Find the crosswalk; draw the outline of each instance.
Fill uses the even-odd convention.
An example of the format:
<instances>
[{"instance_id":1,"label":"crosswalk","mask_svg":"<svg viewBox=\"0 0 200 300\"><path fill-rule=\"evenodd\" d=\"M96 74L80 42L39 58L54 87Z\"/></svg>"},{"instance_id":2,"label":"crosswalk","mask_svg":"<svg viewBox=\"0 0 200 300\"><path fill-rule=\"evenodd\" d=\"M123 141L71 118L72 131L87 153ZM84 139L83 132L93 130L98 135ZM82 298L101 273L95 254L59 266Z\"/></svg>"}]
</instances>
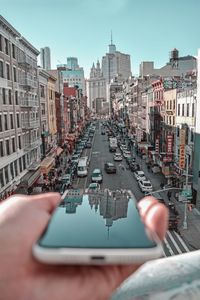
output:
<instances>
[{"instance_id":1,"label":"crosswalk","mask_svg":"<svg viewBox=\"0 0 200 300\"><path fill-rule=\"evenodd\" d=\"M192 251L188 248L188 247L185 242L177 232L173 231L167 231L166 237L165 238L163 242L163 248L164 256L171 256L180 254Z\"/></svg>"}]
</instances>

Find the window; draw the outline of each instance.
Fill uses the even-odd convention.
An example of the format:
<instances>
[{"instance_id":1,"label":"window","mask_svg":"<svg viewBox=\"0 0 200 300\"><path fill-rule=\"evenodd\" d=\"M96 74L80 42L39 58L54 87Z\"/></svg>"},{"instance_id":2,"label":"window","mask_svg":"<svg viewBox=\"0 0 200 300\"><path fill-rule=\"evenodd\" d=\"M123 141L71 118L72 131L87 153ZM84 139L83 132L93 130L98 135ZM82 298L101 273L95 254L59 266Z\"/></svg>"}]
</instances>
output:
<instances>
[{"instance_id":1,"label":"window","mask_svg":"<svg viewBox=\"0 0 200 300\"><path fill-rule=\"evenodd\" d=\"M19 149L23 148L21 146L21 136L18 136L18 143Z\"/></svg>"},{"instance_id":2,"label":"window","mask_svg":"<svg viewBox=\"0 0 200 300\"><path fill-rule=\"evenodd\" d=\"M9 140L4 141L6 142L6 151L7 155L10 155L10 149Z\"/></svg>"},{"instance_id":3,"label":"window","mask_svg":"<svg viewBox=\"0 0 200 300\"><path fill-rule=\"evenodd\" d=\"M4 129L5 131L8 130L8 124L7 119L7 115L4 115Z\"/></svg>"},{"instance_id":4,"label":"window","mask_svg":"<svg viewBox=\"0 0 200 300\"><path fill-rule=\"evenodd\" d=\"M12 162L10 165L10 166L11 179L14 179L15 175L14 174L14 166Z\"/></svg>"},{"instance_id":5,"label":"window","mask_svg":"<svg viewBox=\"0 0 200 300\"><path fill-rule=\"evenodd\" d=\"M194 117L194 103L192 103L192 117Z\"/></svg>"},{"instance_id":6,"label":"window","mask_svg":"<svg viewBox=\"0 0 200 300\"><path fill-rule=\"evenodd\" d=\"M15 176L18 176L18 171L17 160L15 160L14 163L15 172Z\"/></svg>"},{"instance_id":7,"label":"window","mask_svg":"<svg viewBox=\"0 0 200 300\"><path fill-rule=\"evenodd\" d=\"M172 108L172 101L170 99L170 111Z\"/></svg>"},{"instance_id":8,"label":"window","mask_svg":"<svg viewBox=\"0 0 200 300\"><path fill-rule=\"evenodd\" d=\"M13 67L13 72L14 82L17 82L17 76L16 67Z\"/></svg>"},{"instance_id":9,"label":"window","mask_svg":"<svg viewBox=\"0 0 200 300\"><path fill-rule=\"evenodd\" d=\"M4 131L3 130L2 125L2 115L0 115L0 132Z\"/></svg>"},{"instance_id":10,"label":"window","mask_svg":"<svg viewBox=\"0 0 200 300\"><path fill-rule=\"evenodd\" d=\"M25 171L26 167L26 163L25 154L23 157L23 168Z\"/></svg>"},{"instance_id":11,"label":"window","mask_svg":"<svg viewBox=\"0 0 200 300\"><path fill-rule=\"evenodd\" d=\"M4 182L3 169L0 169L0 182L2 188L4 186Z\"/></svg>"},{"instance_id":12,"label":"window","mask_svg":"<svg viewBox=\"0 0 200 300\"><path fill-rule=\"evenodd\" d=\"M3 157L4 155L3 142L4 141L0 141L0 157Z\"/></svg>"},{"instance_id":13,"label":"window","mask_svg":"<svg viewBox=\"0 0 200 300\"><path fill-rule=\"evenodd\" d=\"M15 50L15 46L16 45L12 44L12 57L15 58L16 58L16 50L15 52L16 48Z\"/></svg>"},{"instance_id":14,"label":"window","mask_svg":"<svg viewBox=\"0 0 200 300\"><path fill-rule=\"evenodd\" d=\"M40 85L40 96L43 98L45 98L45 90L43 85Z\"/></svg>"},{"instance_id":15,"label":"window","mask_svg":"<svg viewBox=\"0 0 200 300\"><path fill-rule=\"evenodd\" d=\"M14 129L13 115L14 114L10 114L10 129Z\"/></svg>"},{"instance_id":16,"label":"window","mask_svg":"<svg viewBox=\"0 0 200 300\"><path fill-rule=\"evenodd\" d=\"M18 105L19 104L18 101L18 91L15 91L15 104Z\"/></svg>"},{"instance_id":17,"label":"window","mask_svg":"<svg viewBox=\"0 0 200 300\"><path fill-rule=\"evenodd\" d=\"M15 138L12 138L12 151L15 152L16 150L15 142Z\"/></svg>"},{"instance_id":18,"label":"window","mask_svg":"<svg viewBox=\"0 0 200 300\"><path fill-rule=\"evenodd\" d=\"M21 128L20 127L19 114L18 115L17 113L17 128Z\"/></svg>"},{"instance_id":19,"label":"window","mask_svg":"<svg viewBox=\"0 0 200 300\"><path fill-rule=\"evenodd\" d=\"M178 116L180 116L180 104L178 104Z\"/></svg>"},{"instance_id":20,"label":"window","mask_svg":"<svg viewBox=\"0 0 200 300\"><path fill-rule=\"evenodd\" d=\"M0 36L0 51L3 51L3 39L1 33Z\"/></svg>"},{"instance_id":21,"label":"window","mask_svg":"<svg viewBox=\"0 0 200 300\"><path fill-rule=\"evenodd\" d=\"M9 104L12 105L12 93L10 89L8 91Z\"/></svg>"},{"instance_id":22,"label":"window","mask_svg":"<svg viewBox=\"0 0 200 300\"><path fill-rule=\"evenodd\" d=\"M9 54L9 43L7 39L5 37L5 52L8 56Z\"/></svg>"},{"instance_id":23,"label":"window","mask_svg":"<svg viewBox=\"0 0 200 300\"><path fill-rule=\"evenodd\" d=\"M175 110L175 103L176 103L174 98L173 103L173 110Z\"/></svg>"},{"instance_id":24,"label":"window","mask_svg":"<svg viewBox=\"0 0 200 300\"><path fill-rule=\"evenodd\" d=\"M3 100L3 104L6 104L6 92L5 88L2 88L2 94Z\"/></svg>"},{"instance_id":25,"label":"window","mask_svg":"<svg viewBox=\"0 0 200 300\"><path fill-rule=\"evenodd\" d=\"M19 160L19 164L20 172L22 172L22 158L20 156Z\"/></svg>"},{"instance_id":26,"label":"window","mask_svg":"<svg viewBox=\"0 0 200 300\"><path fill-rule=\"evenodd\" d=\"M3 78L4 78L4 66L3 61L0 61L0 77Z\"/></svg>"},{"instance_id":27,"label":"window","mask_svg":"<svg viewBox=\"0 0 200 300\"><path fill-rule=\"evenodd\" d=\"M189 103L187 103L187 115L185 116L189 117Z\"/></svg>"},{"instance_id":28,"label":"window","mask_svg":"<svg viewBox=\"0 0 200 300\"><path fill-rule=\"evenodd\" d=\"M9 175L8 170L8 166L7 166L4 168L5 172L5 183L7 184L9 181Z\"/></svg>"},{"instance_id":29,"label":"window","mask_svg":"<svg viewBox=\"0 0 200 300\"><path fill-rule=\"evenodd\" d=\"M10 65L8 64L6 64L6 71L7 79L10 80Z\"/></svg>"},{"instance_id":30,"label":"window","mask_svg":"<svg viewBox=\"0 0 200 300\"><path fill-rule=\"evenodd\" d=\"M179 137L180 133L180 129L181 128L177 127L177 137Z\"/></svg>"},{"instance_id":31,"label":"window","mask_svg":"<svg viewBox=\"0 0 200 300\"><path fill-rule=\"evenodd\" d=\"M182 116L184 116L184 104L182 104Z\"/></svg>"}]
</instances>

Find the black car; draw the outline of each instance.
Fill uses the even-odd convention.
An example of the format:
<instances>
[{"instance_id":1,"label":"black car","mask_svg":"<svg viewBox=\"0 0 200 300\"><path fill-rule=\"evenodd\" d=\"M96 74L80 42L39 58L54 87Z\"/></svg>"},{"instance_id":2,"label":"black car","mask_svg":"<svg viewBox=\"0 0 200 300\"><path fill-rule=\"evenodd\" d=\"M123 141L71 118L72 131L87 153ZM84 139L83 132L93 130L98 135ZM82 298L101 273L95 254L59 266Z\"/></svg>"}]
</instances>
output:
<instances>
[{"instance_id":1,"label":"black car","mask_svg":"<svg viewBox=\"0 0 200 300\"><path fill-rule=\"evenodd\" d=\"M111 174L112 173L116 173L116 167L113 163L109 162L106 162L104 166L104 168L106 172L107 173Z\"/></svg>"},{"instance_id":2,"label":"black car","mask_svg":"<svg viewBox=\"0 0 200 300\"><path fill-rule=\"evenodd\" d=\"M92 147L92 143L88 141L86 144L86 148L91 148Z\"/></svg>"}]
</instances>

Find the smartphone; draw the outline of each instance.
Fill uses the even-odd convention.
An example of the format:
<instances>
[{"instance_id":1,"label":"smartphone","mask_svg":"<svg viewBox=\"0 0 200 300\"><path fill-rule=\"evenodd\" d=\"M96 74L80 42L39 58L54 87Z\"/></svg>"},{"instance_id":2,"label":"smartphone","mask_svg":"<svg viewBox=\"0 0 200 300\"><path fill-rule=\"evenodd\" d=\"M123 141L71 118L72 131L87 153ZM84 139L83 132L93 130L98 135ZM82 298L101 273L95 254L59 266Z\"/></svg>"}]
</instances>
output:
<instances>
[{"instance_id":1,"label":"smartphone","mask_svg":"<svg viewBox=\"0 0 200 300\"><path fill-rule=\"evenodd\" d=\"M47 227L37 242L33 247L33 254L35 258L41 262L49 264L86 264L93 265L120 264L141 263L162 256L163 252L161 244L157 236L149 233L148 228L146 228L141 219L137 208L135 196L129 191L125 190L112 191L107 189L87 193L79 190L68 190L63 196L61 202L53 214Z\"/></svg>"}]
</instances>

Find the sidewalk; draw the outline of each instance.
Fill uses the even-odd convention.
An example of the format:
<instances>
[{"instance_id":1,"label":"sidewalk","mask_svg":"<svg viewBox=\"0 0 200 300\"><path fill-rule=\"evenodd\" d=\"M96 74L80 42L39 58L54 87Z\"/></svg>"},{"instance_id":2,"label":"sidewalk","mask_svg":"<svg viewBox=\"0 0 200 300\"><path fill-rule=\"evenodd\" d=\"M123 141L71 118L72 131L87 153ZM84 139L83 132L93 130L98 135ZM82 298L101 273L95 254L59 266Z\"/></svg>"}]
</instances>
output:
<instances>
[{"instance_id":1,"label":"sidewalk","mask_svg":"<svg viewBox=\"0 0 200 300\"><path fill-rule=\"evenodd\" d=\"M174 197L174 193L172 193L172 197L171 200L175 205L179 213L180 217L179 229L180 233L181 236L186 243L190 245L190 247L194 250L200 249L200 212L195 208L191 211L187 211L187 221L188 229L183 229L183 225L184 215L185 204L176 200ZM166 181L163 174L159 173L155 174L149 171L148 172L147 166L144 160L143 161L140 157L136 156L136 159L141 166L141 167L145 174L150 180L153 186L153 190L160 190L160 183ZM166 203L168 202L167 192L162 192L162 196Z\"/></svg>"}]
</instances>

